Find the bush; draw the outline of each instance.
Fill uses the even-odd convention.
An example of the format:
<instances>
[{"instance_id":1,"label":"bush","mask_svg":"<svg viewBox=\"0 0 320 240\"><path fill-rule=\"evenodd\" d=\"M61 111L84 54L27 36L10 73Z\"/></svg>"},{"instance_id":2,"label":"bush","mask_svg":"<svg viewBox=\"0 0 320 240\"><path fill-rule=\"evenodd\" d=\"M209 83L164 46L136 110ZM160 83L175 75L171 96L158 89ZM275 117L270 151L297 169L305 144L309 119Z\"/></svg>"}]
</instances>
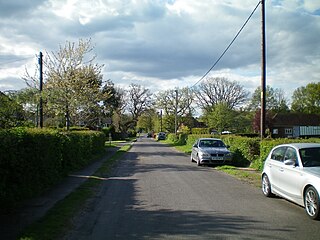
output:
<instances>
[{"instance_id":1,"label":"bush","mask_svg":"<svg viewBox=\"0 0 320 240\"><path fill-rule=\"evenodd\" d=\"M192 128L191 130L192 134L198 135L203 134L210 134L210 129L208 128Z\"/></svg>"},{"instance_id":2,"label":"bush","mask_svg":"<svg viewBox=\"0 0 320 240\"><path fill-rule=\"evenodd\" d=\"M250 138L246 137L230 136L223 136L222 138L226 144L230 146L230 149L233 153L233 165L237 166L246 167L250 165L259 158L260 152L260 138Z\"/></svg>"},{"instance_id":3,"label":"bush","mask_svg":"<svg viewBox=\"0 0 320 240\"><path fill-rule=\"evenodd\" d=\"M32 197L41 193L57 182L68 173L87 164L92 160L94 155L101 154L104 150L105 136L102 132L87 131L65 132L49 129L37 129L15 128L13 129L0 131L0 206L13 206L21 200Z\"/></svg>"}]
</instances>

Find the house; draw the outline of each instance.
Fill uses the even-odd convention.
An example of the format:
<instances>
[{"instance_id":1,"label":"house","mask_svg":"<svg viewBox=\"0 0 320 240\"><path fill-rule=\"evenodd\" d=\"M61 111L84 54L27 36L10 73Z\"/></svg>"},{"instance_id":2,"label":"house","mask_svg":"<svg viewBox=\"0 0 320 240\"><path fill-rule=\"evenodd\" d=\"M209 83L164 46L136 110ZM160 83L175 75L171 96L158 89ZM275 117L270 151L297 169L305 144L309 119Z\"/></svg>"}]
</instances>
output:
<instances>
[{"instance_id":1,"label":"house","mask_svg":"<svg viewBox=\"0 0 320 240\"><path fill-rule=\"evenodd\" d=\"M288 138L307 137L305 138L312 137L320 137L320 115L316 114L292 113L277 113L272 117L271 122L269 127L273 138L284 137Z\"/></svg>"}]
</instances>

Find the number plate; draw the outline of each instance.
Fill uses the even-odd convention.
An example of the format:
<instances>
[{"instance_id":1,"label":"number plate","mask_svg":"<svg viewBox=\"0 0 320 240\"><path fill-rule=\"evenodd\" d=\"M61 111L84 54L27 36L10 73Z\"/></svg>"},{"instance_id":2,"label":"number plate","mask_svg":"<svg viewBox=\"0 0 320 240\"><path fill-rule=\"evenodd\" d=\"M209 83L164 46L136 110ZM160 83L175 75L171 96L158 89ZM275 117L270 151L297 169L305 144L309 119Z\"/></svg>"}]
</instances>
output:
<instances>
[{"instance_id":1,"label":"number plate","mask_svg":"<svg viewBox=\"0 0 320 240\"><path fill-rule=\"evenodd\" d=\"M223 157L213 157L210 159L215 160L223 160Z\"/></svg>"}]
</instances>

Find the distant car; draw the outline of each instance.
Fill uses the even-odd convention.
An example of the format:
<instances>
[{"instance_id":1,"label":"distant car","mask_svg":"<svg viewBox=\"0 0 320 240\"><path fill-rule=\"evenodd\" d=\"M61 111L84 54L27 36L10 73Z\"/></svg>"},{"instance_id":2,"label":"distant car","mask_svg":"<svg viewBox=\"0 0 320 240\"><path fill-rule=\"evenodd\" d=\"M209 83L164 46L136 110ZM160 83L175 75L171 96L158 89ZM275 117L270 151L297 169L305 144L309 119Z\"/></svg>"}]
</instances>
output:
<instances>
[{"instance_id":1,"label":"distant car","mask_svg":"<svg viewBox=\"0 0 320 240\"><path fill-rule=\"evenodd\" d=\"M222 131L221 134L231 134L233 132L227 131Z\"/></svg>"},{"instance_id":2,"label":"distant car","mask_svg":"<svg viewBox=\"0 0 320 240\"><path fill-rule=\"evenodd\" d=\"M262 191L265 196L269 197L275 194L304 207L307 214L311 219L319 219L320 215L319 210L320 206L319 202L320 184L320 144L316 143L293 143L289 144L284 144L274 147L270 152L264 163L264 168L262 174Z\"/></svg>"},{"instance_id":3,"label":"distant car","mask_svg":"<svg viewBox=\"0 0 320 240\"><path fill-rule=\"evenodd\" d=\"M165 140L166 138L166 133L164 132L159 132L158 135L157 139L160 140Z\"/></svg>"},{"instance_id":4,"label":"distant car","mask_svg":"<svg viewBox=\"0 0 320 240\"><path fill-rule=\"evenodd\" d=\"M228 150L228 146L225 145L221 139L215 138L199 138L194 144L192 148L191 157L191 162L195 161L196 162L198 166L205 165L216 165L221 164L230 163L232 159L232 153Z\"/></svg>"},{"instance_id":5,"label":"distant car","mask_svg":"<svg viewBox=\"0 0 320 240\"><path fill-rule=\"evenodd\" d=\"M147 135L148 138L151 138L153 134L151 133L153 132L148 132Z\"/></svg>"}]
</instances>

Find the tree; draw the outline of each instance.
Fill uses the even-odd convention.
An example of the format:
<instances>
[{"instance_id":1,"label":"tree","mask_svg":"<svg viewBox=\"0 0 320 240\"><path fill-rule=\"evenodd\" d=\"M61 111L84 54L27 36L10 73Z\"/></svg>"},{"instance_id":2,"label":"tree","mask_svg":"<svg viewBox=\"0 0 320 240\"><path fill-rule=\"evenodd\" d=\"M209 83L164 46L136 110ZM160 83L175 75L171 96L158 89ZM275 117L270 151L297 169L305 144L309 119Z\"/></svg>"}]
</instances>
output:
<instances>
[{"instance_id":1,"label":"tree","mask_svg":"<svg viewBox=\"0 0 320 240\"><path fill-rule=\"evenodd\" d=\"M136 84L130 84L128 92L128 103L127 108L130 113L132 117L132 122L134 126L135 127L139 117L147 110L151 107L153 103L152 100L152 94L149 89L145 88L140 85Z\"/></svg>"},{"instance_id":2,"label":"tree","mask_svg":"<svg viewBox=\"0 0 320 240\"><path fill-rule=\"evenodd\" d=\"M28 87L17 91L10 91L7 96L18 104L23 108L25 120L29 122L28 124L32 125L32 122L34 126L38 126L38 118L39 112L38 114L39 106L39 90L37 89Z\"/></svg>"},{"instance_id":3,"label":"tree","mask_svg":"<svg viewBox=\"0 0 320 240\"><path fill-rule=\"evenodd\" d=\"M69 42L66 42L65 46L60 46L59 50L56 54L53 51L51 55L47 53L44 61L46 81L44 88L47 93L47 106L48 110L53 112L57 116L64 114L66 121L66 128L69 130L71 119L79 124L84 123L92 124L97 121L99 112L100 111L98 103L103 98L100 89L102 82L102 76L101 71L103 66L93 63L95 56L87 56L92 52L93 48L90 40L79 40L78 44Z\"/></svg>"},{"instance_id":4,"label":"tree","mask_svg":"<svg viewBox=\"0 0 320 240\"><path fill-rule=\"evenodd\" d=\"M155 130L155 120L159 117L155 110L154 109L150 109L146 111L138 118L137 127L138 129L142 129L148 132Z\"/></svg>"},{"instance_id":5,"label":"tree","mask_svg":"<svg viewBox=\"0 0 320 240\"><path fill-rule=\"evenodd\" d=\"M218 132L222 132L223 130L227 130L231 131L234 129L232 129L234 125L234 120L236 115L235 111L231 109L227 103L219 103L217 104L216 104L208 117L208 127L211 128L218 130Z\"/></svg>"},{"instance_id":6,"label":"tree","mask_svg":"<svg viewBox=\"0 0 320 240\"><path fill-rule=\"evenodd\" d=\"M288 102L284 95L284 94L283 90L279 89L275 89L268 85L266 89L266 110L271 111L276 113L283 112L288 112L289 108L287 102ZM249 105L249 110L250 108L253 112L261 108L261 86L257 87L253 94Z\"/></svg>"},{"instance_id":7,"label":"tree","mask_svg":"<svg viewBox=\"0 0 320 240\"><path fill-rule=\"evenodd\" d=\"M108 81L104 84L103 90L102 88L103 98L103 107L105 114L109 117L111 117L116 109L120 108L121 104L121 91L118 91L116 87L115 89L114 83L110 80L106 80Z\"/></svg>"},{"instance_id":8,"label":"tree","mask_svg":"<svg viewBox=\"0 0 320 240\"><path fill-rule=\"evenodd\" d=\"M1 105L0 112L0 128L4 129L14 127L21 126L24 124L25 120L23 108L22 106L12 99L5 94L0 91L0 107Z\"/></svg>"},{"instance_id":9,"label":"tree","mask_svg":"<svg viewBox=\"0 0 320 240\"><path fill-rule=\"evenodd\" d=\"M291 107L293 111L311 114L319 114L320 112L320 83L310 83L305 87L300 87L294 91L292 98L292 103Z\"/></svg>"},{"instance_id":10,"label":"tree","mask_svg":"<svg viewBox=\"0 0 320 240\"><path fill-rule=\"evenodd\" d=\"M120 88L115 88L115 97L117 100L117 104L115 105L114 106L112 117L112 123L115 128L115 131L118 132L126 132L127 130L127 125L126 123L131 121L129 116L125 114L125 110L127 106L127 93L124 89Z\"/></svg>"},{"instance_id":11,"label":"tree","mask_svg":"<svg viewBox=\"0 0 320 240\"><path fill-rule=\"evenodd\" d=\"M164 125L164 129L170 132L174 132L175 126L174 127L175 121L175 115L177 112L177 127L179 127L183 121L186 126L190 122L189 119L193 115L194 109L192 106L193 100L193 92L188 88L186 87L181 89L174 89L163 91L158 93L156 97L156 107L164 111L163 121Z\"/></svg>"},{"instance_id":12,"label":"tree","mask_svg":"<svg viewBox=\"0 0 320 240\"><path fill-rule=\"evenodd\" d=\"M243 87L239 83L235 81L230 81L226 78L216 77L218 78L208 78L199 85L194 91L198 106L204 111L209 111L209 112L213 109L215 105L222 103L227 105L229 109L233 109L239 106L245 102L249 93L245 91Z\"/></svg>"}]
</instances>

